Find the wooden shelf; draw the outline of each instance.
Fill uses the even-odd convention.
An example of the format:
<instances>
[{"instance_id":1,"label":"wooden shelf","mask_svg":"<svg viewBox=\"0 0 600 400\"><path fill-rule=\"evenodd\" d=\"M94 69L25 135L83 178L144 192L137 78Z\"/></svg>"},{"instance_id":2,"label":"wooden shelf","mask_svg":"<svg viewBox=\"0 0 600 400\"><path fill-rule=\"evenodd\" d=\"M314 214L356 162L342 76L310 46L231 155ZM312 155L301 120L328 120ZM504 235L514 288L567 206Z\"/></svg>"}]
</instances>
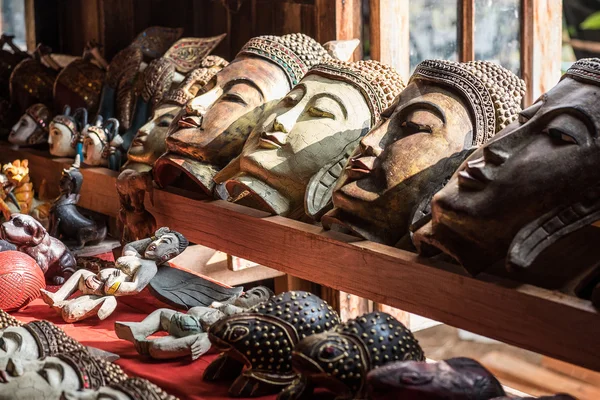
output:
<instances>
[{"instance_id":1,"label":"wooden shelf","mask_svg":"<svg viewBox=\"0 0 600 400\"><path fill-rule=\"evenodd\" d=\"M600 371L600 315L590 302L560 293L483 275L476 279L466 275L458 266L421 259L415 254L387 246L324 230L320 227L299 222L222 201L205 201L192 199L158 189L154 197L154 206L147 205L159 224L179 230L193 242L256 262L289 274L430 318L495 339L588 368ZM100 168L83 169L84 178L80 206L116 217L119 205L114 185L117 173ZM63 159L53 159L39 151L16 150L0 145L0 163L19 158L29 158L32 179L39 184L44 177L50 189L56 189L61 169L70 164Z\"/></svg>"}]
</instances>

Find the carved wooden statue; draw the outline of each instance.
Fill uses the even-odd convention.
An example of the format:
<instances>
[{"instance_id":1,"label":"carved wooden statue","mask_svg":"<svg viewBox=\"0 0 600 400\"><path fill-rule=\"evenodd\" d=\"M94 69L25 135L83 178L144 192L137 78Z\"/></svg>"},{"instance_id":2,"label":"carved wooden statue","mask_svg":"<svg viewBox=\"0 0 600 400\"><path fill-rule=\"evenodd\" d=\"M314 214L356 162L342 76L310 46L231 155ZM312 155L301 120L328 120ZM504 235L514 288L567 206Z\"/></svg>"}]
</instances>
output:
<instances>
[{"instance_id":1,"label":"carved wooden statue","mask_svg":"<svg viewBox=\"0 0 600 400\"><path fill-rule=\"evenodd\" d=\"M119 366L92 356L86 350L76 350L37 360L25 361L17 359L12 359L5 373L0 374L0 400L55 400L64 399L63 392L76 391L84 389L97 390L102 387L121 383L128 378Z\"/></svg>"},{"instance_id":2,"label":"carved wooden statue","mask_svg":"<svg viewBox=\"0 0 600 400\"><path fill-rule=\"evenodd\" d=\"M496 64L484 61L461 63L437 60L427 60L418 65L405 90L382 115L381 122L363 138L337 183L333 193L334 209L325 215L322 220L324 227L346 231L373 241L405 248L412 247L409 227L428 217L430 197L441 188L472 149L492 138L497 132L516 118L524 91L524 82L512 73Z\"/></svg>"},{"instance_id":3,"label":"carved wooden statue","mask_svg":"<svg viewBox=\"0 0 600 400\"><path fill-rule=\"evenodd\" d=\"M153 237L140 240L128 244L124 247L123 255L116 260L114 268L106 268L97 273L87 270L78 270L55 294L42 289L42 296L45 302L61 314L65 322L74 322L97 315L101 319L105 319L115 310L117 303L116 297L139 294L157 274L158 267L183 252L188 245L188 241L179 233L164 227L157 231ZM78 289L83 294L76 298L68 300Z\"/></svg>"},{"instance_id":4,"label":"carved wooden statue","mask_svg":"<svg viewBox=\"0 0 600 400\"><path fill-rule=\"evenodd\" d=\"M0 239L3 239L17 246L18 251L25 253L33 258L44 272L46 279L54 284L60 285L73 274L76 268L76 262L74 257L66 246L59 240L50 236L41 224L31 216L17 213L11 215L10 220L3 223L0 230Z\"/></svg>"},{"instance_id":5,"label":"carved wooden statue","mask_svg":"<svg viewBox=\"0 0 600 400\"><path fill-rule=\"evenodd\" d=\"M120 201L120 208L118 218L118 227L122 234L121 243L126 243L143 239L151 236L156 230L156 221L154 217L150 212L146 210L144 203L145 193L149 192L151 203L153 200L153 184L152 177L149 171L141 173L131 169L126 169L121 173L117 179L116 186Z\"/></svg>"},{"instance_id":6,"label":"carved wooden statue","mask_svg":"<svg viewBox=\"0 0 600 400\"><path fill-rule=\"evenodd\" d=\"M271 106L280 99L296 84L300 81L309 68L328 55L324 48L313 39L303 34L290 34L282 36L263 36L254 38L247 42L233 61L219 72L203 90L201 95L188 102L181 116L173 122L177 127L166 139L168 153L158 159L154 166L154 177L158 184L164 187L174 183L191 182L193 187L211 197L215 185L212 179L218 171L239 154L246 139L258 121L264 110Z\"/></svg>"},{"instance_id":7,"label":"carved wooden statue","mask_svg":"<svg viewBox=\"0 0 600 400\"><path fill-rule=\"evenodd\" d=\"M475 151L460 167L446 186L432 198L432 221L419 229L413 238L423 252L431 244L459 261L470 273L476 274L508 255L507 266L514 273L528 272L537 256L560 239L600 218L600 170L595 166L600 164L599 142L600 122L597 95L600 84L600 59L581 59L573 65L554 88L539 98L537 102L521 112L517 122L506 127L497 138ZM569 272L569 266L560 265L560 270L548 271L545 267L529 273L540 281Z\"/></svg>"},{"instance_id":8,"label":"carved wooden statue","mask_svg":"<svg viewBox=\"0 0 600 400\"><path fill-rule=\"evenodd\" d=\"M228 62L217 56L208 56L202 60L200 67L189 72L179 86L166 94L153 110L149 120L139 129L128 151L128 161L124 167L142 172L150 171L154 163L166 150L166 139L171 123L189 100L193 99L199 92Z\"/></svg>"},{"instance_id":9,"label":"carved wooden statue","mask_svg":"<svg viewBox=\"0 0 600 400\"><path fill-rule=\"evenodd\" d=\"M316 219L330 207L332 190L337 177L342 173L344 166L360 140L378 120L382 111L388 107L404 87L400 76L393 68L375 61L342 62L331 58L310 69L303 79L276 105L266 112L247 140L240 156L214 178L215 182L224 184L229 200L295 219L305 218L305 212Z\"/></svg>"},{"instance_id":10,"label":"carved wooden statue","mask_svg":"<svg viewBox=\"0 0 600 400\"><path fill-rule=\"evenodd\" d=\"M169 309L160 309L153 312L140 322L115 322L115 330L118 337L133 343L139 354L149 356L155 359L168 359L189 356L195 360L210 350L211 344L207 332L210 326L223 317L241 313L256 305L268 300L274 293L266 287L259 286L249 290L236 299L230 304L214 303L209 307L193 307L186 313L179 312ZM166 331L170 335L157 338L148 338L160 331Z\"/></svg>"},{"instance_id":11,"label":"carved wooden statue","mask_svg":"<svg viewBox=\"0 0 600 400\"><path fill-rule=\"evenodd\" d=\"M50 224L49 231L50 235L60 239L67 243L73 243L72 248L77 249L81 249L88 243L98 243L102 241L106 238L107 228L104 222L95 221L81 214L77 207L80 195L79 195L83 182L83 176L79 169L80 165L80 159L78 154L75 161L71 168L63 170L62 176L60 182L60 195L53 203L50 212Z\"/></svg>"},{"instance_id":12,"label":"carved wooden statue","mask_svg":"<svg viewBox=\"0 0 600 400\"><path fill-rule=\"evenodd\" d=\"M311 293L298 291L282 293L246 312L226 317L213 324L209 330L209 336L213 345L224 352L221 356L210 364L204 372L204 380L211 381L227 379L235 379L229 390L230 395L237 397L254 397L277 393L286 388L298 377L292 366L292 352L299 341L318 333L324 332L339 324L339 316L327 303Z\"/></svg>"}]
</instances>

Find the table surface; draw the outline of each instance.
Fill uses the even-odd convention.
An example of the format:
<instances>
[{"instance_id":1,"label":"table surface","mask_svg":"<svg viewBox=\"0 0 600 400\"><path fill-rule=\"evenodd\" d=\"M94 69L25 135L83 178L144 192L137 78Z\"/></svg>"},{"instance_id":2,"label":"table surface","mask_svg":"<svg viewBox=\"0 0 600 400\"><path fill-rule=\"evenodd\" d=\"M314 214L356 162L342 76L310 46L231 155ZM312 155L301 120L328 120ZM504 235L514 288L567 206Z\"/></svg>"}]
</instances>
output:
<instances>
[{"instance_id":1,"label":"table surface","mask_svg":"<svg viewBox=\"0 0 600 400\"><path fill-rule=\"evenodd\" d=\"M37 299L22 310L11 314L24 323L35 320L44 319L52 322L59 326L68 334L84 345L94 347L117 354L121 357L116 363L121 366L128 375L146 378L182 400L219 399L229 399L227 392L228 385L224 383L214 384L203 382L201 377L203 372L210 362L216 358L215 354L204 355L194 362L189 359L182 359L170 361L157 361L139 355L135 350L132 344L117 337L114 331L114 321L141 321L146 315L127 305L120 303L114 313L103 322L95 318L71 324L65 323L57 313L44 303L41 299ZM273 400L275 396L257 398L261 400Z\"/></svg>"}]
</instances>

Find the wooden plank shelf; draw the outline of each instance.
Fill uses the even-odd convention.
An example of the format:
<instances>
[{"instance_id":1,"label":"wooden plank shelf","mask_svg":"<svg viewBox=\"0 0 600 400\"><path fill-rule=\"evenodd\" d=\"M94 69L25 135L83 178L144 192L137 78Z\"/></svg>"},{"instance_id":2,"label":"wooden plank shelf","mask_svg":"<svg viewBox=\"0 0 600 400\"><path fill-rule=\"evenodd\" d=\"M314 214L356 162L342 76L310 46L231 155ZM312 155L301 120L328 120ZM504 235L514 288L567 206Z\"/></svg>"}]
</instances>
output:
<instances>
[{"instance_id":1,"label":"wooden plank shelf","mask_svg":"<svg viewBox=\"0 0 600 400\"><path fill-rule=\"evenodd\" d=\"M294 276L430 318L476 333L588 368L600 371L600 315L590 302L557 292L484 275L474 278L466 275L459 266L422 259L418 255L387 246L324 230L320 227L284 218L223 201L196 200L162 190L155 190L153 207L147 202L158 223L179 230L193 242L259 263ZM114 185L117 173L100 168L85 168L80 206L116 217L119 205ZM33 183L45 179L49 189L56 189L61 170L69 164L65 159L53 159L39 151L11 149L7 146L0 146L0 163L19 158L29 158Z\"/></svg>"}]
</instances>

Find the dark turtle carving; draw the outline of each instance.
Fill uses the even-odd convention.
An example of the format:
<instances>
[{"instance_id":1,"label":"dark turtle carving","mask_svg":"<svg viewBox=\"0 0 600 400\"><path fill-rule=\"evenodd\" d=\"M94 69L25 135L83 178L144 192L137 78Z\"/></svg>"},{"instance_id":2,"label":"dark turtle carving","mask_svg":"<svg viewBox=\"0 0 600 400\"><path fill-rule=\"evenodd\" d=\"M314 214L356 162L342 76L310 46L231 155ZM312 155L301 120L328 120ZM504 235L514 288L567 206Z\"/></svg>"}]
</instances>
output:
<instances>
[{"instance_id":1,"label":"dark turtle carving","mask_svg":"<svg viewBox=\"0 0 600 400\"><path fill-rule=\"evenodd\" d=\"M293 291L280 294L254 307L247 312L226 317L211 326L209 330L209 336L213 345L224 352L221 356L211 363L205 371L203 379L209 381L236 378L229 390L230 396L241 397L251 397L277 393L295 381L299 377L292 369L292 351L297 343L310 335L327 331L340 323L338 314L324 301L312 294L300 291ZM247 369L242 372L245 365Z\"/></svg>"},{"instance_id":2,"label":"dark turtle carving","mask_svg":"<svg viewBox=\"0 0 600 400\"><path fill-rule=\"evenodd\" d=\"M425 359L424 352L410 330L388 313L369 313L340 325L330 331L309 336L298 343L294 349L292 358L294 370L301 373L301 377L279 395L278 400L311 399L314 387L324 387L337 394L336 400L366 399L366 376L369 371L394 361L413 360L421 361Z\"/></svg>"}]
</instances>

